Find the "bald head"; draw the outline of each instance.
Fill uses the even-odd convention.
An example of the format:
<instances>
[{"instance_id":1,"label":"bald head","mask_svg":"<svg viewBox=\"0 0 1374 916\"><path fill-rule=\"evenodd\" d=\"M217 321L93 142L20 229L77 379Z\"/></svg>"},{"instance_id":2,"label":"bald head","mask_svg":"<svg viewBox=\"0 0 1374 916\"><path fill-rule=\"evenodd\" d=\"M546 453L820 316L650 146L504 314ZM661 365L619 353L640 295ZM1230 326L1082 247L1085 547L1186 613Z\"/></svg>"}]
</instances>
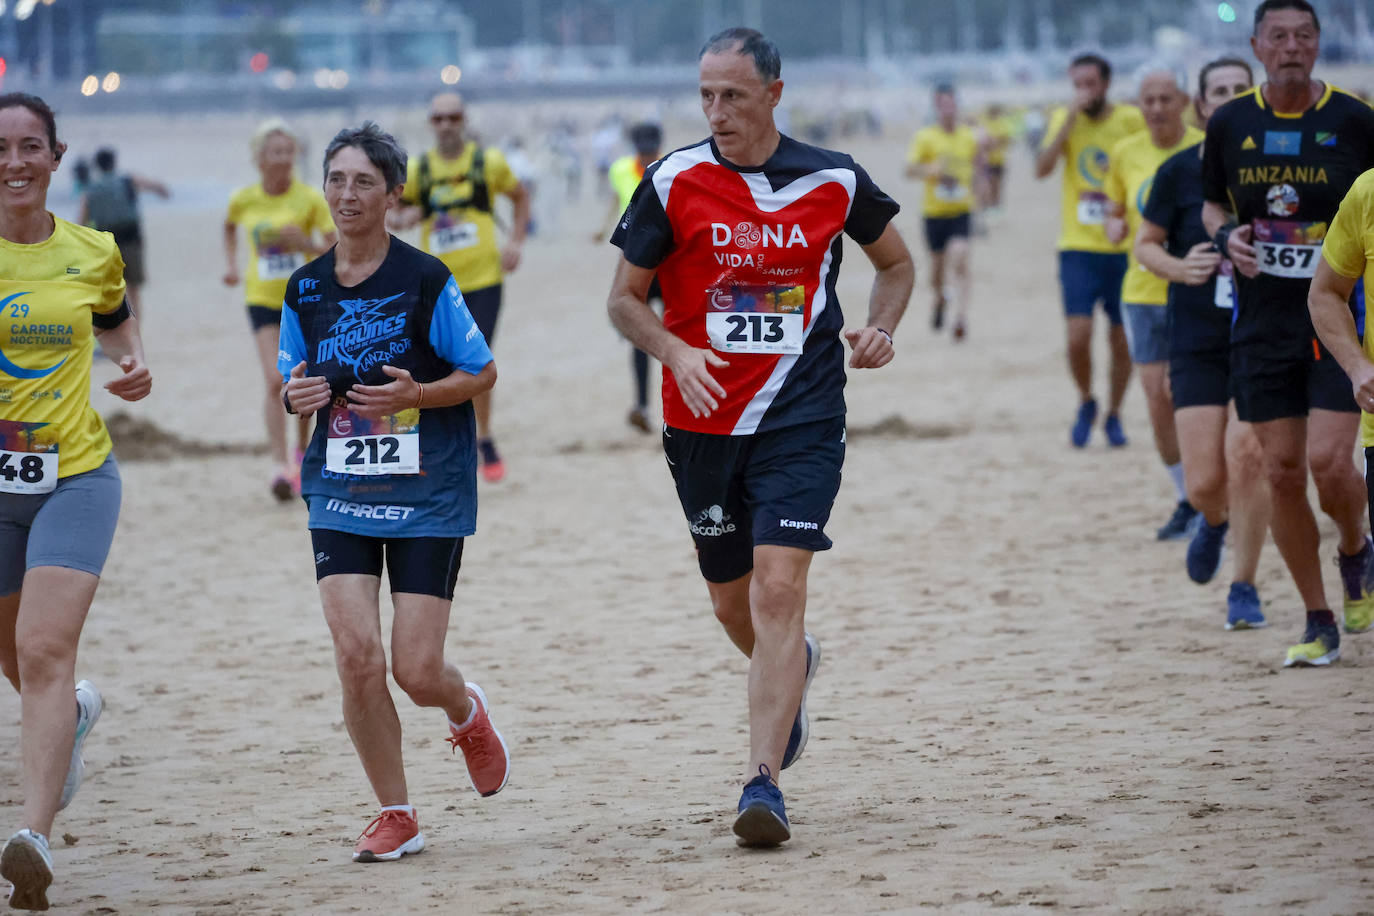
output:
<instances>
[{"instance_id":1,"label":"bald head","mask_svg":"<svg viewBox=\"0 0 1374 916\"><path fill-rule=\"evenodd\" d=\"M430 105L429 120L434 131L439 152L446 157L455 157L462 152L464 138L465 106L461 95L455 92L444 92L433 96Z\"/></svg>"}]
</instances>

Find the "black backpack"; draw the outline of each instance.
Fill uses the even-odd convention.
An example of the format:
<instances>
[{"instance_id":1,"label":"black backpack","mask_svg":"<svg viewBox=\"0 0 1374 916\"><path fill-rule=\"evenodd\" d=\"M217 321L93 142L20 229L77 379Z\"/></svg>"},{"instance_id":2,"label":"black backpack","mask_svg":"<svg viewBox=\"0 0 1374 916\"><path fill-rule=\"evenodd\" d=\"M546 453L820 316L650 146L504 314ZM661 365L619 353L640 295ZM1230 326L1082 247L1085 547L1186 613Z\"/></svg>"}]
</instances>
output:
<instances>
[{"instance_id":1,"label":"black backpack","mask_svg":"<svg viewBox=\"0 0 1374 916\"><path fill-rule=\"evenodd\" d=\"M467 175L434 180L429 150L421 155L418 169L419 189L418 200L425 219L435 212L431 202L431 191L437 184L455 184L465 180L470 181L472 186L471 196L465 200L458 200L449 205L453 208L469 208L488 213L492 210L489 188L486 182L484 169L485 157L483 149L480 145L476 147Z\"/></svg>"}]
</instances>

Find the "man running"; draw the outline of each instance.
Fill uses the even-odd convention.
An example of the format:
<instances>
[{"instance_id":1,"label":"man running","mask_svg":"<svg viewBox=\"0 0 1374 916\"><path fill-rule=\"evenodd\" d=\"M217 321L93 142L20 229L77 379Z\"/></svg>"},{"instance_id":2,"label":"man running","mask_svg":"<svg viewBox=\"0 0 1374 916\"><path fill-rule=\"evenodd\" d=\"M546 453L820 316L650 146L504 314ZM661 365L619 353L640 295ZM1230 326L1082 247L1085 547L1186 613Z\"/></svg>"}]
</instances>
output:
<instances>
[{"instance_id":1,"label":"man running","mask_svg":"<svg viewBox=\"0 0 1374 916\"><path fill-rule=\"evenodd\" d=\"M142 192L152 193L164 199L169 198L171 193L165 184L155 179L131 173L118 173L116 151L107 147L98 150L93 157L97 172L82 194L79 223L113 234L124 263L124 277L126 285L126 296L133 311L146 324L141 292L146 276L141 218L138 206L138 195Z\"/></svg>"},{"instance_id":2,"label":"man running","mask_svg":"<svg viewBox=\"0 0 1374 916\"><path fill-rule=\"evenodd\" d=\"M749 658L750 779L740 799L734 831L742 845L775 846L791 837L777 775L799 757L809 734L804 692L819 663L819 645L804 632L807 575L814 552L832 546L823 530L838 490L845 447L842 317L834 294L843 233L852 236L877 269L866 326L846 331L852 368L878 368L893 359L892 333L909 300L914 274L909 252L891 221L899 208L849 156L803 144L779 133L773 118L783 88L777 46L753 29L733 28L713 36L700 51L700 98L712 135L651 165L612 240L623 252L608 302L612 321L631 341L663 362L664 447L717 617L736 646ZM662 284L666 314L661 322L645 301L656 272Z\"/></svg>"},{"instance_id":3,"label":"man running","mask_svg":"<svg viewBox=\"0 0 1374 916\"><path fill-rule=\"evenodd\" d=\"M656 123L642 122L631 127L627 134L635 153L616 159L609 167L608 175L613 201L605 222L593 239L599 243L604 242L627 209L635 191L647 168L660 157L662 141L662 130ZM647 434L652 430L648 413L648 391L649 357L642 349L632 347L632 369L635 388L635 402L627 416L627 422L633 427ZM649 301L658 303L661 310L662 296L656 279L649 290Z\"/></svg>"},{"instance_id":4,"label":"man running","mask_svg":"<svg viewBox=\"0 0 1374 916\"><path fill-rule=\"evenodd\" d=\"M1268 81L1221 107L1208 123L1203 160L1204 197L1203 220L1219 251L1233 262L1237 275L1237 309L1232 331L1232 374L1238 418L1254 424L1272 487L1272 534L1308 612L1302 641L1288 650L1284 666L1325 666L1340 657L1340 637L1323 587L1319 530L1306 494L1309 464L1322 507L1339 529L1338 558L1344 590L1344 623L1351 632L1366 628L1374 609L1374 550L1365 531L1365 490L1352 460L1359 410L1342 369L1316 337L1306 302L1324 236L1343 196L1362 172L1374 165L1374 111L1358 99L1310 76L1319 53L1320 25L1307 0L1264 0L1256 10L1251 45Z\"/></svg>"},{"instance_id":5,"label":"man running","mask_svg":"<svg viewBox=\"0 0 1374 916\"><path fill-rule=\"evenodd\" d=\"M1145 127L1136 107L1107 102L1112 69L1106 60L1092 53L1075 57L1068 70L1075 94L1071 104L1054 112L1035 162L1036 178L1048 178L1061 158L1065 161L1061 201L1061 234L1058 241L1060 285L1067 322L1068 367L1081 399L1070 437L1074 447L1086 446L1098 413L1098 404L1092 393L1092 336L1094 311L1099 301L1108 319L1111 354L1109 395L1104 431L1111 446L1124 446L1127 442L1118 414L1132 370L1120 309L1120 290L1127 266L1126 246L1109 241L1104 230L1107 202L1102 186L1110 165L1109 151L1117 141Z\"/></svg>"},{"instance_id":6,"label":"man running","mask_svg":"<svg viewBox=\"0 0 1374 916\"><path fill-rule=\"evenodd\" d=\"M422 221L422 248L442 260L453 274L488 345L492 345L502 298L502 275L518 268L530 218L530 197L499 150L465 138L465 103L458 93L442 93L432 98L429 117L437 146L410 160L402 201L409 205L394 221L397 228L407 228ZM491 433L491 391L486 391L474 397L481 473L488 482L499 482L506 470ZM505 246L498 247L493 206L496 194L507 196L514 206Z\"/></svg>"},{"instance_id":7,"label":"man running","mask_svg":"<svg viewBox=\"0 0 1374 916\"><path fill-rule=\"evenodd\" d=\"M908 154L907 177L922 181L925 187L923 209L925 237L931 254L931 280L934 297L932 309L932 328L942 329L947 306L945 277L947 267L953 276L956 308L952 331L953 338L958 341L965 337L971 293L969 245L971 212L974 201L974 177L980 154L981 144L972 128L960 124L957 98L951 85L939 85L933 93L938 122L916 132Z\"/></svg>"},{"instance_id":8,"label":"man running","mask_svg":"<svg viewBox=\"0 0 1374 916\"><path fill-rule=\"evenodd\" d=\"M1151 187L1157 168L1173 154L1202 140L1203 132L1184 123L1183 116L1189 97L1186 77L1164 64L1146 64L1138 74L1138 101L1148 128L1119 141L1110 151L1111 163L1104 187L1107 198L1106 236L1113 244L1133 238L1141 222L1141 212L1151 196ZM1139 370L1157 451L1174 487L1175 505L1171 517L1155 534L1160 541L1185 538L1197 513L1187 497L1168 381L1168 282L1152 274L1131 255L1121 291L1121 312L1132 360Z\"/></svg>"}]
</instances>

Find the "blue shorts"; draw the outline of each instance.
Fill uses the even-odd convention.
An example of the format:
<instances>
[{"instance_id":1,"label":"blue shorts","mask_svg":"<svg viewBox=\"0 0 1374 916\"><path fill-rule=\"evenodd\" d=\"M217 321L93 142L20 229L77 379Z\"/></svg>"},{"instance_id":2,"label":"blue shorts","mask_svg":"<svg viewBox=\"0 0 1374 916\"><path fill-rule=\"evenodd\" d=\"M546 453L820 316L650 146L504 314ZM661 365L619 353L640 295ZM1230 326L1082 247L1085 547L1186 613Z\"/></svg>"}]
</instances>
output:
<instances>
[{"instance_id":1,"label":"blue shorts","mask_svg":"<svg viewBox=\"0 0 1374 916\"><path fill-rule=\"evenodd\" d=\"M1136 364L1167 362L1169 357L1170 341L1168 308L1164 305L1146 305L1131 303L1123 303L1122 310L1125 331L1132 362Z\"/></svg>"},{"instance_id":2,"label":"blue shorts","mask_svg":"<svg viewBox=\"0 0 1374 916\"><path fill-rule=\"evenodd\" d=\"M59 479L53 492L42 494L0 494L0 596L20 592L26 571L39 565L74 569L100 576L114 536L122 494L122 485L116 462L111 454L97 469Z\"/></svg>"},{"instance_id":3,"label":"blue shorts","mask_svg":"<svg viewBox=\"0 0 1374 916\"><path fill-rule=\"evenodd\" d=\"M664 451L697 551L701 573L708 582L731 582L749 573L753 567L753 548L762 545L779 545L820 552L833 545L823 531L838 492L845 449L845 419L841 416L749 435L736 436L700 433L665 427L663 435Z\"/></svg>"},{"instance_id":4,"label":"blue shorts","mask_svg":"<svg viewBox=\"0 0 1374 916\"><path fill-rule=\"evenodd\" d=\"M1125 253L1107 253L1061 250L1059 254L1059 276L1065 316L1091 317L1098 302L1113 325L1121 325L1120 290L1129 263Z\"/></svg>"}]
</instances>

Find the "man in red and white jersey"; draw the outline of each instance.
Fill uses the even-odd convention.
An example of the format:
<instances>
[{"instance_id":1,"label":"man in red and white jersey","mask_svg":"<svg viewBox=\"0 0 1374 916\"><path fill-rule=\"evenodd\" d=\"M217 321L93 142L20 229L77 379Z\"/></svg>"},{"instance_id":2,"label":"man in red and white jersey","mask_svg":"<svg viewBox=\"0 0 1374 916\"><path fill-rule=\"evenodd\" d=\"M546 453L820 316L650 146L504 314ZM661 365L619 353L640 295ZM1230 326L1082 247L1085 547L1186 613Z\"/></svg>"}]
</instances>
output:
<instances>
[{"instance_id":1,"label":"man in red and white jersey","mask_svg":"<svg viewBox=\"0 0 1374 916\"><path fill-rule=\"evenodd\" d=\"M647 170L611 241L623 250L608 304L612 320L631 342L663 362L664 447L717 617L736 646L749 657L750 765L734 831L742 845L775 846L791 837L776 774L800 757L809 730L804 693L819 664L819 645L804 629L807 576L813 553L832 546L824 531L838 489L845 445L843 318L834 291L846 233L860 245L877 270L866 326L844 332L851 347L850 368L880 368L893 358L892 335L911 295L914 273L909 251L891 221L899 208L848 155L805 145L779 133L772 117L783 87L777 48L758 31L736 27L711 37L700 54L700 96L712 136L663 158ZM666 308L662 322L645 301L656 273Z\"/></svg>"}]
</instances>

